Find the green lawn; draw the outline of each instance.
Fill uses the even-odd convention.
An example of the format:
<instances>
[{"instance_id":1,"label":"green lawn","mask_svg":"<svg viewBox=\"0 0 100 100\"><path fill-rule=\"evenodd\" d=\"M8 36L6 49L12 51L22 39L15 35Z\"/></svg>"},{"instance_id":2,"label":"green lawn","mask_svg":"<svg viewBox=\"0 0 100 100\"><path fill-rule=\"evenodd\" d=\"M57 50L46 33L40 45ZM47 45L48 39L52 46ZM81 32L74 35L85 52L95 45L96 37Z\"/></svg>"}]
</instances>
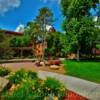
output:
<instances>
[{"instance_id":1,"label":"green lawn","mask_svg":"<svg viewBox=\"0 0 100 100\"><path fill-rule=\"evenodd\" d=\"M67 75L75 76L76 77L91 81L95 82L100 83L100 62L83 62L69 61L64 61L65 66L64 67Z\"/></svg>"}]
</instances>

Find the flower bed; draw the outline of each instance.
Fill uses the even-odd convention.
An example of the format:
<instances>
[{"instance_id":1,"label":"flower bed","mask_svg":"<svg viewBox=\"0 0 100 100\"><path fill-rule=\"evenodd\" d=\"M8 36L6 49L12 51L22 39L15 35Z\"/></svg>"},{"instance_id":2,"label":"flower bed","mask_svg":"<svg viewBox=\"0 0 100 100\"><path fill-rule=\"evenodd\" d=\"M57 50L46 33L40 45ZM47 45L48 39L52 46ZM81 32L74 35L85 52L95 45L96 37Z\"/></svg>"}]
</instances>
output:
<instances>
[{"instance_id":1,"label":"flower bed","mask_svg":"<svg viewBox=\"0 0 100 100\"><path fill-rule=\"evenodd\" d=\"M10 72L11 71L7 68L3 67L0 66L0 76L5 76L9 74Z\"/></svg>"},{"instance_id":2,"label":"flower bed","mask_svg":"<svg viewBox=\"0 0 100 100\"><path fill-rule=\"evenodd\" d=\"M8 79L9 79L11 86L9 88L2 92L1 97L0 99L3 100L1 99L6 100L50 100L48 99L53 100L63 100L66 95L66 90L63 84L62 84L57 80L53 78L48 77L46 80L42 80L38 78L37 74L35 72L29 71L27 72L23 70L20 70L16 72L11 74L10 75Z\"/></svg>"}]
</instances>

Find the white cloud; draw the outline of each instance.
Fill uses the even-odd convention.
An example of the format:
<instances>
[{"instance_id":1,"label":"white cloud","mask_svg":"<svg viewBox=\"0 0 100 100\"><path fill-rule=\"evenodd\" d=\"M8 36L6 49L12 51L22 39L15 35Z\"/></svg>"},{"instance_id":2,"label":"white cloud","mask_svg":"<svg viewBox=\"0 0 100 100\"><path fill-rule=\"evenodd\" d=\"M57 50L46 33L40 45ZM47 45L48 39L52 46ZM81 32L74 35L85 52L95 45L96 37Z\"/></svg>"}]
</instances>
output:
<instances>
[{"instance_id":1,"label":"white cloud","mask_svg":"<svg viewBox=\"0 0 100 100\"><path fill-rule=\"evenodd\" d=\"M15 31L16 32L22 32L23 34L24 30L24 25L20 24L21 25L18 25Z\"/></svg>"},{"instance_id":2,"label":"white cloud","mask_svg":"<svg viewBox=\"0 0 100 100\"><path fill-rule=\"evenodd\" d=\"M3 14L10 10L12 8L18 8L20 6L21 2L21 0L0 0L0 14Z\"/></svg>"}]
</instances>

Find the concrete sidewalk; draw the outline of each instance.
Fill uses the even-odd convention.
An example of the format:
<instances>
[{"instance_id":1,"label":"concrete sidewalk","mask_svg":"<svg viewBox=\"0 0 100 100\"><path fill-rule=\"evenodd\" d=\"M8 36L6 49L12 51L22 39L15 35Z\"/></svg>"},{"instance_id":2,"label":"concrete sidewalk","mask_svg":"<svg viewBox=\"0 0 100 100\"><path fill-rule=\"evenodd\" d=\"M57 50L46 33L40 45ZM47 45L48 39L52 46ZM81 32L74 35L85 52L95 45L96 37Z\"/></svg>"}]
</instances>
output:
<instances>
[{"instance_id":1,"label":"concrete sidewalk","mask_svg":"<svg viewBox=\"0 0 100 100\"><path fill-rule=\"evenodd\" d=\"M38 71L38 76L43 79L45 79L47 77L53 77L57 79L63 83L66 87L68 89L84 97L85 97L90 100L100 100L100 84L95 83L88 81L73 77L65 75L62 75L57 73L42 71Z\"/></svg>"}]
</instances>

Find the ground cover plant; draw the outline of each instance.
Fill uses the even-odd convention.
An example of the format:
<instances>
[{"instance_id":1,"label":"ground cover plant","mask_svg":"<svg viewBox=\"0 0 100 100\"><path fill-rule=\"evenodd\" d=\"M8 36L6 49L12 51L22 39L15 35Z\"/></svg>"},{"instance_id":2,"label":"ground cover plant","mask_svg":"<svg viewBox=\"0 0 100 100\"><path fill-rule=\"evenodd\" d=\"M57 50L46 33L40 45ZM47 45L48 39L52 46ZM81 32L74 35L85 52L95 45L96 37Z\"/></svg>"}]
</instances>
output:
<instances>
[{"instance_id":1,"label":"ground cover plant","mask_svg":"<svg viewBox=\"0 0 100 100\"><path fill-rule=\"evenodd\" d=\"M37 73L30 71L26 71L22 69L10 75L8 79L9 79L11 86L11 87L7 89L2 92L0 100L1 99L3 98L5 100L50 100L48 99L56 100L54 99L58 100L62 100L66 95L66 90L63 84L62 84L57 80L53 78L49 78L49 76L46 80L42 80L38 78Z\"/></svg>"},{"instance_id":2,"label":"ground cover plant","mask_svg":"<svg viewBox=\"0 0 100 100\"><path fill-rule=\"evenodd\" d=\"M4 67L0 67L0 76L5 76L9 74L10 72L10 70L9 69Z\"/></svg>"}]
</instances>

